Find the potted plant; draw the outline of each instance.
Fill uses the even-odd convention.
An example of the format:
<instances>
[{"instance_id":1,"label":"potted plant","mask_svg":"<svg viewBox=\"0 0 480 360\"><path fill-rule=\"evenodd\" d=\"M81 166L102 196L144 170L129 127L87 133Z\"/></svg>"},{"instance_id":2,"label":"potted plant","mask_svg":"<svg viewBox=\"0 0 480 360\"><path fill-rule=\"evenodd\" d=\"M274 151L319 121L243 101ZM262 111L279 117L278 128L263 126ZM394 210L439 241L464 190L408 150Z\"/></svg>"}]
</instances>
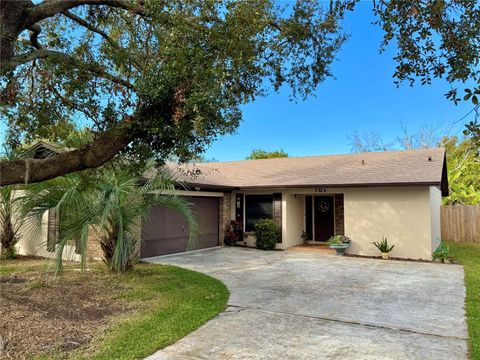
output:
<instances>
[{"instance_id":1,"label":"potted plant","mask_svg":"<svg viewBox=\"0 0 480 360\"><path fill-rule=\"evenodd\" d=\"M329 247L335 249L337 255L342 256L345 254L345 250L349 247L350 247L351 240L348 236L342 235L335 235L329 239Z\"/></svg>"},{"instance_id":2,"label":"potted plant","mask_svg":"<svg viewBox=\"0 0 480 360\"><path fill-rule=\"evenodd\" d=\"M306 232L304 231L302 231L301 237L303 240L305 245L306 244L308 243L308 236Z\"/></svg>"},{"instance_id":3,"label":"potted plant","mask_svg":"<svg viewBox=\"0 0 480 360\"><path fill-rule=\"evenodd\" d=\"M394 245L389 245L386 237L382 236L382 241L378 242L373 242L373 243L382 254L382 258L385 259L389 259L389 252L395 247L395 243Z\"/></svg>"},{"instance_id":4,"label":"potted plant","mask_svg":"<svg viewBox=\"0 0 480 360\"><path fill-rule=\"evenodd\" d=\"M433 258L435 262L439 262L450 263L449 256L449 248L445 243L441 242L440 241L440 245L437 248L433 253Z\"/></svg>"}]
</instances>

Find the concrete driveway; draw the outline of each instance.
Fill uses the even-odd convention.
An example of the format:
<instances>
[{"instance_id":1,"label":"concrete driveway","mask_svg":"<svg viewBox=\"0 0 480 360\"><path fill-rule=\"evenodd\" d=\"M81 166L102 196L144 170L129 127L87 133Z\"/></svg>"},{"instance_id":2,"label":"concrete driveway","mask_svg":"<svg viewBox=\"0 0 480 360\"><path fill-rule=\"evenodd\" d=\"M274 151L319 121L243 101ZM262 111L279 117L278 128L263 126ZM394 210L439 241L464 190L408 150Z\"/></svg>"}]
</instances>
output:
<instances>
[{"instance_id":1,"label":"concrete driveway","mask_svg":"<svg viewBox=\"0 0 480 360\"><path fill-rule=\"evenodd\" d=\"M239 248L219 248L211 250L168 257L150 258L152 262L176 265L208 274L223 281L231 292L227 310L178 342L152 355L149 359L421 359L467 359L467 335L464 311L465 289L463 283L463 267L453 265L377 260L298 252L270 252Z\"/></svg>"}]
</instances>

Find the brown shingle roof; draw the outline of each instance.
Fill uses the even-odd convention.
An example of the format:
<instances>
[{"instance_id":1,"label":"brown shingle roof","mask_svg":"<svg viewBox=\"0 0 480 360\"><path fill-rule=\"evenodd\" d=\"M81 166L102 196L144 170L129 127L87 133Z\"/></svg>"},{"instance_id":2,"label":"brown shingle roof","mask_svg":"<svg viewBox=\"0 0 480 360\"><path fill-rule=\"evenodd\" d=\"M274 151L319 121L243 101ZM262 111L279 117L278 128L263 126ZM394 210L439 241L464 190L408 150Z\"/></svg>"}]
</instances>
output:
<instances>
[{"instance_id":1,"label":"brown shingle roof","mask_svg":"<svg viewBox=\"0 0 480 360\"><path fill-rule=\"evenodd\" d=\"M180 180L193 185L213 186L241 188L311 186L397 185L418 184L441 185L445 180L444 167L445 151L441 148L419 150L333 155L236 161L230 162L217 162L181 165L179 174Z\"/></svg>"}]
</instances>

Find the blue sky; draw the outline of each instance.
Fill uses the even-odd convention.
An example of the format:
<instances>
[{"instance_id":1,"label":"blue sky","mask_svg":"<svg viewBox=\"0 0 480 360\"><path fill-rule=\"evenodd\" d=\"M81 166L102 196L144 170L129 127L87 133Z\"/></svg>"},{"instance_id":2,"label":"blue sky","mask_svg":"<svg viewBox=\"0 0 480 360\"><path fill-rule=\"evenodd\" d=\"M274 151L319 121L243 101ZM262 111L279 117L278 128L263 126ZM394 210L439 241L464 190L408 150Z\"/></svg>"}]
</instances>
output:
<instances>
[{"instance_id":1,"label":"blue sky","mask_svg":"<svg viewBox=\"0 0 480 360\"><path fill-rule=\"evenodd\" d=\"M293 103L288 100L289 91L285 89L278 94L272 94L265 98L261 98L244 107L244 120L235 134L226 136L213 143L204 155L208 159L213 158L220 161L244 159L252 149L259 148L267 150L282 148L291 156L299 156L340 153L348 153L352 150L347 137L355 131L363 132L372 130L379 133L387 142L392 141L401 134L401 122L413 133L424 126L434 127L440 135L461 133L465 119L454 126L454 122L466 114L473 106L468 103L462 103L456 106L442 95L449 90L449 85L440 79L429 86L418 85L412 88L405 83L398 89L393 82L392 76L395 66L393 48L382 54L378 51L382 36L381 28L370 23L374 18L372 12L372 2L359 2L354 12L348 14L344 28L351 36L340 52L332 68L335 79L330 79L319 86L316 98L311 98L304 102Z\"/></svg>"}]
</instances>

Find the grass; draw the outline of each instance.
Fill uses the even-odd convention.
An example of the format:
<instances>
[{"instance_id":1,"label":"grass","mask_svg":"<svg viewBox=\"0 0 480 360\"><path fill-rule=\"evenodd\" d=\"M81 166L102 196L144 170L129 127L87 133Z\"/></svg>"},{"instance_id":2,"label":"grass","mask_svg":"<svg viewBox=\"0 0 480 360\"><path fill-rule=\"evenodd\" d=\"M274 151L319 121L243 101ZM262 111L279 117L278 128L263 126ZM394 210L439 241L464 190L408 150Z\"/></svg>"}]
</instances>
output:
<instances>
[{"instance_id":1,"label":"grass","mask_svg":"<svg viewBox=\"0 0 480 360\"><path fill-rule=\"evenodd\" d=\"M75 349L66 350L58 347L47 353L36 351L27 354L25 358L48 359L63 358L78 359L136 359L145 357L185 336L225 309L229 294L224 284L215 279L203 274L173 266L148 264L138 264L134 270L124 275L110 274L102 265L95 265L87 274L73 270L78 264L66 264L66 273L60 280L46 281L45 286L37 287L36 283L46 277L45 271L52 271L51 262L35 259L19 259L10 261L2 261L0 268L2 275L17 278L29 279L24 283L7 284L16 300L34 301L43 294L74 290L81 295L94 288L101 294L83 295L88 297L98 296L87 305L98 304L97 314L102 314L104 309L117 308L95 331L92 340ZM58 304L54 303L56 298L61 296L53 295L54 301L48 306L59 310L67 300L58 300ZM79 299L79 304L67 304L68 308L82 306ZM25 316L32 313L30 308L25 310ZM72 323L66 314L65 324ZM53 329L60 332L64 329L60 326Z\"/></svg>"},{"instance_id":2,"label":"grass","mask_svg":"<svg viewBox=\"0 0 480 360\"><path fill-rule=\"evenodd\" d=\"M135 291L126 291L119 295L128 302L144 302L148 304L146 309L122 319L110 329L98 343L98 348L94 353L86 356L91 359L133 359L145 357L185 336L216 315L225 308L229 294L227 288L219 281L203 274L172 266L150 265L138 265L132 273L119 280L134 287Z\"/></svg>"},{"instance_id":3,"label":"grass","mask_svg":"<svg viewBox=\"0 0 480 360\"><path fill-rule=\"evenodd\" d=\"M38 258L39 257L29 257L21 256L17 258L12 260L0 260L0 275L8 275L14 273L24 273L30 271L38 271L36 270L48 271L49 269L53 269L53 264L51 260Z\"/></svg>"},{"instance_id":4,"label":"grass","mask_svg":"<svg viewBox=\"0 0 480 360\"><path fill-rule=\"evenodd\" d=\"M466 299L466 310L469 338L470 355L473 360L480 360L480 244L472 243L448 243L451 256L464 266L465 275Z\"/></svg>"}]
</instances>

